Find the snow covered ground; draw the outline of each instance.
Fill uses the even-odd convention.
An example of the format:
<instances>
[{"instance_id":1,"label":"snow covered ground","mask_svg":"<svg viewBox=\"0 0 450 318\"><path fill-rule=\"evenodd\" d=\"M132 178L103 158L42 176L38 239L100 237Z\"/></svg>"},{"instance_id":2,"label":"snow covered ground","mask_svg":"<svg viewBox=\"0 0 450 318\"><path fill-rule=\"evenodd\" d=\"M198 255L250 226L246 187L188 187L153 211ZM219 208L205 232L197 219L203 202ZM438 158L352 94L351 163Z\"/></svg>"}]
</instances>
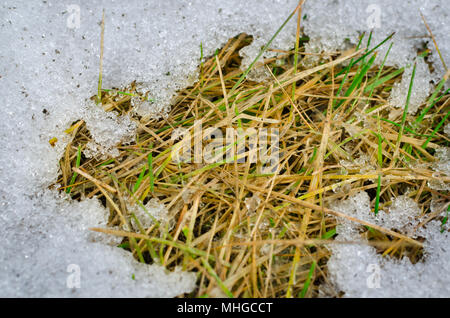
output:
<instances>
[{"instance_id":1,"label":"snow covered ground","mask_svg":"<svg viewBox=\"0 0 450 318\"><path fill-rule=\"evenodd\" d=\"M48 188L58 175L58 161L68 140L63 132L76 119L105 118L104 114L96 115L88 98L96 94L100 40L100 22L103 8L106 16L103 87L122 87L137 79L156 101L141 111L150 115L163 116L175 91L192 83L195 78L202 44L205 56L210 55L230 38L243 32L254 36L253 44L243 49L244 65L249 63L297 5L297 1L127 1L126 5L121 1L29 1L3 1L0 8L0 38L2 45L0 56L0 83L2 88L0 136L0 201L1 207L0 296L53 296L74 297L85 296L172 297L192 290L195 286L195 274L182 272L168 273L156 265L143 265L133 260L130 254L112 246L111 238L89 233L88 228L105 224L107 211L94 199L76 203ZM359 1L332 0L320 1L306 0L303 23L305 33L311 38L307 48L311 51L340 49L351 43L356 44L360 32L374 30L373 43L377 43L391 33L396 32L388 64L404 66L412 62L419 48L428 47L433 51L432 60L436 72L430 75L428 67L418 67L419 91L413 102L419 105L431 90L430 81L437 82L446 73L420 16L421 11L434 33L445 61L450 64L450 9L446 1ZM332 281L349 296L450 296L450 273L445 270L449 261L448 234L437 236L430 231L420 233L429 239L429 263L414 265L380 260L371 247L341 247L336 249L330 263ZM293 47L296 26L293 18L272 44L272 48L289 49ZM364 279L368 264L378 264L384 269L381 273L381 288L368 288ZM409 79L405 75L392 102L401 106ZM354 210L350 201L342 209L350 214ZM53 136L58 139L54 148L48 143Z\"/></svg>"}]
</instances>

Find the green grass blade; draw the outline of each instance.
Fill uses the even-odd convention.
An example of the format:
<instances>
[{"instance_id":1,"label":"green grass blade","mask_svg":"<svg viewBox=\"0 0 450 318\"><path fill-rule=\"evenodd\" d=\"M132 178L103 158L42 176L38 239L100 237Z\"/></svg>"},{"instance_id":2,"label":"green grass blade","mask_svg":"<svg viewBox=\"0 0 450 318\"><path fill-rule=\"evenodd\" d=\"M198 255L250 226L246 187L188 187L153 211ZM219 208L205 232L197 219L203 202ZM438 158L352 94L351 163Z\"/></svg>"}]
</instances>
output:
<instances>
[{"instance_id":1,"label":"green grass blade","mask_svg":"<svg viewBox=\"0 0 450 318\"><path fill-rule=\"evenodd\" d=\"M322 235L322 239L326 239L324 240L331 239L336 233L336 228L334 228L328 231L324 234Z\"/></svg>"},{"instance_id":2,"label":"green grass blade","mask_svg":"<svg viewBox=\"0 0 450 318\"><path fill-rule=\"evenodd\" d=\"M111 163L115 162L115 159L111 159L109 160L108 160L98 165L97 168L99 168L107 165Z\"/></svg>"},{"instance_id":3,"label":"green grass blade","mask_svg":"<svg viewBox=\"0 0 450 318\"><path fill-rule=\"evenodd\" d=\"M151 151L148 156L148 160L149 174L150 188L150 192L153 193L154 191L154 183L153 166L153 156ZM153 145L151 143L150 148L151 150L153 146Z\"/></svg>"},{"instance_id":4,"label":"green grass blade","mask_svg":"<svg viewBox=\"0 0 450 318\"><path fill-rule=\"evenodd\" d=\"M443 233L445 231L444 227L445 225L448 221L448 217L450 210L450 205L449 205L446 212L446 216L443 219L441 224L441 228L440 232Z\"/></svg>"},{"instance_id":5,"label":"green grass blade","mask_svg":"<svg viewBox=\"0 0 450 318\"><path fill-rule=\"evenodd\" d=\"M139 187L144 177L146 171L146 167L144 166L140 174L139 175L137 180L133 188L133 193L135 193Z\"/></svg>"},{"instance_id":6,"label":"green grass blade","mask_svg":"<svg viewBox=\"0 0 450 318\"><path fill-rule=\"evenodd\" d=\"M344 70L345 70L345 74L338 89L336 93L336 96L340 96L341 90L342 92L343 87L347 80L348 74L351 68L350 66L354 64L351 63L353 63L354 57L352 57L349 64ZM356 50L359 50L360 47L363 39L364 37L364 33L360 38L358 43L356 47ZM335 100L334 103L333 107L335 107L338 102L338 100Z\"/></svg>"},{"instance_id":7,"label":"green grass blade","mask_svg":"<svg viewBox=\"0 0 450 318\"><path fill-rule=\"evenodd\" d=\"M376 77L372 87L371 87L368 91L366 86L366 90L365 88L364 92L370 91L369 97L367 98L371 98L373 94L373 92L375 88L385 82L381 82L380 84L376 83L378 82L380 77L386 61L391 49L393 45L393 43L391 43L386 53L384 58ZM388 75L388 76L393 74L392 73ZM395 73L394 71L393 73Z\"/></svg>"},{"instance_id":8,"label":"green grass blade","mask_svg":"<svg viewBox=\"0 0 450 318\"><path fill-rule=\"evenodd\" d=\"M399 148L401 139L405 128L406 119L410 101L415 75L416 69L416 64L415 62L413 69L409 86L406 103L404 108L401 125L396 144L396 147L394 155L394 160L397 160L396 156L398 155Z\"/></svg>"},{"instance_id":9,"label":"green grass blade","mask_svg":"<svg viewBox=\"0 0 450 318\"><path fill-rule=\"evenodd\" d=\"M383 161L382 156L382 138L380 134L378 134L378 151L377 158L380 169L382 166Z\"/></svg>"},{"instance_id":10,"label":"green grass blade","mask_svg":"<svg viewBox=\"0 0 450 318\"><path fill-rule=\"evenodd\" d=\"M66 193L70 193L72 188L71 185L73 185L75 181L78 174L75 171L71 178L69 185L71 186L66 189ZM79 144L78 148L76 162L76 168L79 168L81 160L81 147Z\"/></svg>"},{"instance_id":11,"label":"green grass blade","mask_svg":"<svg viewBox=\"0 0 450 318\"><path fill-rule=\"evenodd\" d=\"M302 290L299 294L299 298L303 298L305 297L311 282L312 276L314 272L316 264L316 263L314 260L311 265L309 273Z\"/></svg>"},{"instance_id":12,"label":"green grass blade","mask_svg":"<svg viewBox=\"0 0 450 318\"><path fill-rule=\"evenodd\" d=\"M361 57L350 63L348 67L350 68L352 67L359 62L369 55L371 54L380 47L394 36L395 32L388 36L382 41L377 45L363 55ZM344 72L345 72L345 69L343 69L334 76L336 77L340 75Z\"/></svg>"},{"instance_id":13,"label":"green grass blade","mask_svg":"<svg viewBox=\"0 0 450 318\"><path fill-rule=\"evenodd\" d=\"M376 198L374 212L376 216L378 214L380 198L381 184L381 174L379 174L378 177L377 185Z\"/></svg>"},{"instance_id":14,"label":"green grass blade","mask_svg":"<svg viewBox=\"0 0 450 318\"><path fill-rule=\"evenodd\" d=\"M446 81L446 80L444 77L439 83L436 88L429 100L429 103L428 101L429 106L428 106L422 110L421 114L418 116L415 122L417 124L418 124L423 120L425 116L428 112L435 104L439 99L435 98L437 97L437 95L442 88ZM447 91L442 95L445 95L449 92L449 88Z\"/></svg>"},{"instance_id":15,"label":"green grass blade","mask_svg":"<svg viewBox=\"0 0 450 318\"><path fill-rule=\"evenodd\" d=\"M218 285L228 298L233 298L233 295L225 285L216 273L209 263L209 262L203 258L201 259L203 264L209 273L216 281Z\"/></svg>"},{"instance_id":16,"label":"green grass blade","mask_svg":"<svg viewBox=\"0 0 450 318\"><path fill-rule=\"evenodd\" d=\"M428 144L435 135L437 132L441 127L447 120L450 114L450 110L445 116L439 123L435 128L432 133L422 145L421 147L424 149L426 148Z\"/></svg>"},{"instance_id":17,"label":"green grass blade","mask_svg":"<svg viewBox=\"0 0 450 318\"><path fill-rule=\"evenodd\" d=\"M363 79L364 78L374 62L376 57L375 53L371 58L361 69L357 74L353 80L351 84L347 90L344 95L345 97L349 97L355 90L358 86L359 87ZM345 101L346 100L340 100L336 107L337 108L341 106Z\"/></svg>"},{"instance_id":18,"label":"green grass blade","mask_svg":"<svg viewBox=\"0 0 450 318\"><path fill-rule=\"evenodd\" d=\"M365 87L367 88L364 89L364 93L371 92L369 99L371 97L375 88L382 85L386 82L399 75L404 72L405 68L403 67L383 77L378 79L378 78L372 83Z\"/></svg>"}]
</instances>

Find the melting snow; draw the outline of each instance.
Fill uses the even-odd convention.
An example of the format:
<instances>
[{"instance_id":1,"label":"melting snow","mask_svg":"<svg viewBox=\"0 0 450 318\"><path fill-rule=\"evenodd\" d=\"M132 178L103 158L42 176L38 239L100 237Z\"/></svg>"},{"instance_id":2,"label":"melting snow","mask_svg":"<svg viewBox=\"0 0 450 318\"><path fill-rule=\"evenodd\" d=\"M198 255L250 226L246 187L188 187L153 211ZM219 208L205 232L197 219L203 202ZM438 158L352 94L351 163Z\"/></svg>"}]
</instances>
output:
<instances>
[{"instance_id":1,"label":"melting snow","mask_svg":"<svg viewBox=\"0 0 450 318\"><path fill-rule=\"evenodd\" d=\"M210 55L230 38L244 32L254 37L253 43L242 51L246 67L298 3L294 0L266 1L129 1L125 7L122 1L92 1L77 5L69 1L28 1L4 1L1 5L0 41L5 44L1 52L0 73L3 101L0 108L2 123L0 127L0 196L2 229L0 236L3 247L0 256L0 296L164 296L169 297L192 291L195 286L195 274L181 272L167 273L157 265L146 265L135 262L129 253L111 245L115 239L89 233L88 227L105 225L105 211L96 200L73 202L47 188L58 176L58 161L69 139L63 132L72 122L81 118L87 122L96 141L91 151L112 154L115 141L131 140L132 123L126 118L115 118L95 110L89 100L97 91L101 11L105 7L106 17L103 87L123 87L136 80L142 93L147 91L154 102L146 102L137 110L142 114L157 117L165 116L174 93L195 81L201 42L206 56ZM414 60L417 49L426 46L435 52L419 14L420 9L430 25L446 61L450 64L449 11L446 1L411 1L394 4L390 1L328 1L306 1L303 23L305 33L312 39L307 45L310 52L338 49L356 41L360 32L375 29L372 43L377 43L391 32L396 31L392 53L387 61L389 65L405 66ZM449 275L444 260L448 260L448 234L440 234L433 222L423 234L427 239L427 263L414 265L380 259L370 247L345 246L336 249L330 264L330 271L337 286L350 295L358 296L373 295L449 295ZM383 289L369 289L360 286L368 263L382 264ZM428 68L420 66L424 88L413 104L420 104L429 89L429 79L438 80L445 71L435 53L430 56L436 72L430 74ZM284 50L293 47L296 28L293 18L272 44L272 48ZM80 272L80 288L67 288L77 283L74 275ZM58 139L54 148L47 142L54 137ZM383 47L378 56L384 56ZM403 90L403 79L399 88Z\"/></svg>"}]
</instances>

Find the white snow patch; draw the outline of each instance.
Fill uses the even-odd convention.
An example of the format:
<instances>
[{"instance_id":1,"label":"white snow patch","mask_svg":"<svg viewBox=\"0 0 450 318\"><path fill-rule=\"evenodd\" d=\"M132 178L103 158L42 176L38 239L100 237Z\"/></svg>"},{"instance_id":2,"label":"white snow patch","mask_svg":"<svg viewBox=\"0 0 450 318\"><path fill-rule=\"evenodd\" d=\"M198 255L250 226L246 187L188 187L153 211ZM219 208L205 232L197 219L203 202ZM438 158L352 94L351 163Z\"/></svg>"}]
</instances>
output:
<instances>
[{"instance_id":1,"label":"white snow patch","mask_svg":"<svg viewBox=\"0 0 450 318\"><path fill-rule=\"evenodd\" d=\"M84 151L84 155L89 158L99 155L102 159L106 159L107 156L116 157L119 155L119 150L114 147L118 144L126 144L134 141L135 135L135 131L137 126L128 115L117 116L114 112L106 112L91 101L88 105L88 109L83 117L86 123L86 127L89 131L93 139L93 141L88 142Z\"/></svg>"},{"instance_id":2,"label":"white snow patch","mask_svg":"<svg viewBox=\"0 0 450 318\"><path fill-rule=\"evenodd\" d=\"M441 190L446 191L450 190L450 182L447 182L441 179L446 176L446 177L450 176L450 147L441 147L436 149L435 156L437 160L434 164L433 168L435 172L433 174L434 179L428 181L428 186L435 190Z\"/></svg>"},{"instance_id":3,"label":"white snow patch","mask_svg":"<svg viewBox=\"0 0 450 318\"><path fill-rule=\"evenodd\" d=\"M375 248L368 245L354 245L350 244L336 245L330 245L333 254L327 264L330 274L329 278L337 291L343 291L346 297L450 297L450 273L442 269L447 267L450 256L448 225L441 234L441 223L437 221L432 221L414 235L426 237L424 261L413 264L405 256L401 261L377 254ZM370 210L370 201L366 192L359 193L338 204L335 209L352 216L390 228L400 228L405 227L410 229L417 225L420 219L416 217L420 211L411 199L404 197L395 198L389 214L380 213L381 218L376 217ZM336 239L340 241L362 241L359 232L359 226L344 220L337 228L338 235Z\"/></svg>"},{"instance_id":4,"label":"white snow patch","mask_svg":"<svg viewBox=\"0 0 450 318\"><path fill-rule=\"evenodd\" d=\"M169 217L169 213L167 209L164 204L157 199L153 198L148 202L142 207L136 204L130 207L129 206L129 210L135 213L136 217L144 228L148 228L153 225L155 220L158 222L162 223L163 229L170 221ZM138 231L140 229L132 218L132 223Z\"/></svg>"},{"instance_id":5,"label":"white snow patch","mask_svg":"<svg viewBox=\"0 0 450 318\"><path fill-rule=\"evenodd\" d=\"M415 114L421 105L429 96L432 90L432 86L430 83L432 78L429 72L428 67L423 58L416 58L416 69L412 87L410 99L408 107L408 113ZM395 107L404 109L407 101L407 95L410 85L413 67L410 66L405 69L402 76L402 80L393 86L389 100L390 104Z\"/></svg>"}]
</instances>

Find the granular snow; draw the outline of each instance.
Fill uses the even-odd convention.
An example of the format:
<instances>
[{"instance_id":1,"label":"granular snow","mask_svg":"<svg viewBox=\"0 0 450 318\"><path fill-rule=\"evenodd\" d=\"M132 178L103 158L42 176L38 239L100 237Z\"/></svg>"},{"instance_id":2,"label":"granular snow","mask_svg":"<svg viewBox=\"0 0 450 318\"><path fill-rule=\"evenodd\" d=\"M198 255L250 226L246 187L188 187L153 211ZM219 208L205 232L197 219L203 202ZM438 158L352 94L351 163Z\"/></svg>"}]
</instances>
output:
<instances>
[{"instance_id":1,"label":"granular snow","mask_svg":"<svg viewBox=\"0 0 450 318\"><path fill-rule=\"evenodd\" d=\"M92 152L114 154L113 143L130 139L133 126L126 118L118 119L97 111L89 101L90 96L96 95L100 46L100 22L102 9L106 12L104 55L103 87L121 88L136 80L142 93L148 91L152 101L146 101L136 109L143 115L164 118L176 91L192 84L197 75L201 43L206 57L210 55L230 38L244 32L253 36L253 42L241 52L244 58L243 67L249 64L297 4L296 0L264 1L128 1L126 6L122 1L3 1L0 7L0 39L4 46L1 53L0 73L3 101L0 107L0 115L3 120L0 129L0 195L2 230L0 236L3 247L0 256L0 296L129 296L175 296L194 290L196 274L179 272L167 273L160 266L137 263L128 252L109 245L115 239L89 234L88 228L104 224L105 211L97 201L69 202L67 197L46 188L58 178L58 162L70 138L64 132L75 120L84 119L88 124L97 144L92 146ZM393 3L389 1L348 1L329 0L325 1L306 1L302 23L305 33L311 39L307 46L307 51L334 50L356 43L361 32L374 29L373 43L377 43L395 30L394 45L387 64L402 67L413 62L418 48L429 47L433 54L429 58L436 72L428 75L429 70L421 67L425 79L439 80L445 72L419 14L420 8L433 31L445 60L450 64L449 11L447 1L410 1ZM360 296L370 295L401 296L409 295L450 296L448 271L444 270L448 258L448 233L440 234L431 223L423 234L427 239L427 262L414 265L381 260L371 247L343 246L335 250L329 266L335 284L349 295ZM359 289L368 263L383 264L383 271L389 269L382 283L383 289ZM293 47L296 30L295 19L291 19L272 44L273 49L285 50ZM415 104L420 104L425 94L420 94ZM49 143L51 138L58 138L53 148ZM383 57L386 46L380 49L379 57Z\"/></svg>"}]
</instances>

